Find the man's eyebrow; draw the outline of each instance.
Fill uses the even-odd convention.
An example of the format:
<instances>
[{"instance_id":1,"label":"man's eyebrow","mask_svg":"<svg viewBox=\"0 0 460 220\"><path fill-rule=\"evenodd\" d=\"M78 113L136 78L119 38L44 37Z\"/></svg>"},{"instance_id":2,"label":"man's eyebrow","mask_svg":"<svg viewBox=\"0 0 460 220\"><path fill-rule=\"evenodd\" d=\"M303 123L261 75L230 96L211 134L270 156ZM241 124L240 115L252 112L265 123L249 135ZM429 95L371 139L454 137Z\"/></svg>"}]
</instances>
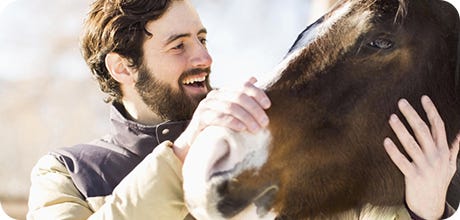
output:
<instances>
[{"instance_id":1,"label":"man's eyebrow","mask_svg":"<svg viewBox=\"0 0 460 220\"><path fill-rule=\"evenodd\" d=\"M167 45L176 40L180 38L186 37L190 37L192 35L188 33L183 33L185 34L178 34L172 35L166 40L164 45Z\"/></svg>"},{"instance_id":2,"label":"man's eyebrow","mask_svg":"<svg viewBox=\"0 0 460 220\"><path fill-rule=\"evenodd\" d=\"M185 33L181 34L176 34L171 36L166 40L165 45L167 45L176 40L180 38L186 37L190 37L192 35L189 33ZM200 29L197 34L199 35L200 34L207 33L207 31L204 27L203 29Z\"/></svg>"},{"instance_id":3,"label":"man's eyebrow","mask_svg":"<svg viewBox=\"0 0 460 220\"><path fill-rule=\"evenodd\" d=\"M206 28L202 28L200 31L199 30L197 34L199 35L200 34L204 34L202 33L207 34L207 29Z\"/></svg>"}]
</instances>

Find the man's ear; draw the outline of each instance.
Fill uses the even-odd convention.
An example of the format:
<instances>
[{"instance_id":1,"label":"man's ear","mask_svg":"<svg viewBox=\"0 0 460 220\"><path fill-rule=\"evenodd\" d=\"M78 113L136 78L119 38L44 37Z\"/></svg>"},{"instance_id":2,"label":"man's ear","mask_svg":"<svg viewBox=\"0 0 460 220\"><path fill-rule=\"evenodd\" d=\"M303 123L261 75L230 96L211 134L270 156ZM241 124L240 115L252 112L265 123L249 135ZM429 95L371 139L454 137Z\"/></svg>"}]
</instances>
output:
<instances>
[{"instance_id":1,"label":"man's ear","mask_svg":"<svg viewBox=\"0 0 460 220\"><path fill-rule=\"evenodd\" d=\"M129 84L134 84L136 81L136 73L133 68L130 67L128 61L117 53L112 52L108 54L107 54L105 58L105 64L108 71L112 78L119 82L120 84L131 85Z\"/></svg>"}]
</instances>

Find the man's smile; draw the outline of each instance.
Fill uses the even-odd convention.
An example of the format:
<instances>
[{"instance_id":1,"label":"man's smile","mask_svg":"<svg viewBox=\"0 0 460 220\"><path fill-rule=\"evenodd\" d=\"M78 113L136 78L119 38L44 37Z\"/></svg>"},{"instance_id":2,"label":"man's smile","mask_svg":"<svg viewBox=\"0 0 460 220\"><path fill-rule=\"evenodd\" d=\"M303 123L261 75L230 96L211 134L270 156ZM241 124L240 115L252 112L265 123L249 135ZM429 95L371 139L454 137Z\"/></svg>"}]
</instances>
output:
<instances>
[{"instance_id":1,"label":"man's smile","mask_svg":"<svg viewBox=\"0 0 460 220\"><path fill-rule=\"evenodd\" d=\"M189 76L182 80L182 84L188 86L196 86L194 87L198 86L194 84L200 84L204 85L204 83L208 74L206 73L201 73L201 74Z\"/></svg>"},{"instance_id":2,"label":"man's smile","mask_svg":"<svg viewBox=\"0 0 460 220\"><path fill-rule=\"evenodd\" d=\"M209 92L206 86L206 80L209 74L205 72L201 72L203 73L191 75L184 78L181 83L186 94L190 96L200 95L205 94Z\"/></svg>"}]
</instances>

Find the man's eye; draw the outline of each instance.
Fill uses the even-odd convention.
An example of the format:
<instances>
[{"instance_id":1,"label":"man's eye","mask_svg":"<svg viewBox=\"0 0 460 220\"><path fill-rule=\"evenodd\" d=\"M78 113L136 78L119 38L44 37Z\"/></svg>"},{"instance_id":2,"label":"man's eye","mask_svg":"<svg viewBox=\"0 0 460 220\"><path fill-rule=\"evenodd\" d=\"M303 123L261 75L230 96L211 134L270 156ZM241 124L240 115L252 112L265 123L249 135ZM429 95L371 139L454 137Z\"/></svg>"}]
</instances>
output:
<instances>
[{"instance_id":1,"label":"man's eye","mask_svg":"<svg viewBox=\"0 0 460 220\"><path fill-rule=\"evenodd\" d=\"M184 44L182 43L180 43L180 44L172 48L173 49L180 50L184 48Z\"/></svg>"},{"instance_id":2,"label":"man's eye","mask_svg":"<svg viewBox=\"0 0 460 220\"><path fill-rule=\"evenodd\" d=\"M207 39L203 38L204 39L200 39L200 42L204 45L206 46L207 42Z\"/></svg>"},{"instance_id":3,"label":"man's eye","mask_svg":"<svg viewBox=\"0 0 460 220\"><path fill-rule=\"evenodd\" d=\"M369 46L379 49L388 49L392 48L394 43L390 40L388 40L383 38L379 38L369 43Z\"/></svg>"}]
</instances>

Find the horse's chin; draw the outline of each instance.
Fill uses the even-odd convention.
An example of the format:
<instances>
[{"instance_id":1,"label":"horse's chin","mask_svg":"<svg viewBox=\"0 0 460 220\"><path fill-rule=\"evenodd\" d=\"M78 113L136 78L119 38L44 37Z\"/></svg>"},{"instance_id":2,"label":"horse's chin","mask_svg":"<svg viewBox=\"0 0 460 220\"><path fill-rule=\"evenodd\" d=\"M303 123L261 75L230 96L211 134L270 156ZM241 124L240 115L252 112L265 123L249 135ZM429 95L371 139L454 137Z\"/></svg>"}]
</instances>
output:
<instances>
[{"instance_id":1,"label":"horse's chin","mask_svg":"<svg viewBox=\"0 0 460 220\"><path fill-rule=\"evenodd\" d=\"M257 195L252 198L248 198L251 202L246 206L241 208L230 205L226 206L221 204L232 204L234 201L228 201L217 192L219 185L213 184L211 187L210 193L206 195L206 198L199 198L195 197L186 199L188 208L190 212L196 219L205 220L245 220L249 219L254 220L274 220L278 214L271 209L267 211L266 206L272 202L263 198L270 197L272 190L268 189Z\"/></svg>"},{"instance_id":2,"label":"horse's chin","mask_svg":"<svg viewBox=\"0 0 460 220\"><path fill-rule=\"evenodd\" d=\"M187 207L189 211L196 219L205 220L220 220L227 219L229 218L224 216L218 209L218 205L222 200L217 190L227 179L223 178L229 174L216 174L212 175L209 179L200 179L196 177L192 179L186 177L183 185L184 189L184 198L186 202Z\"/></svg>"}]
</instances>

